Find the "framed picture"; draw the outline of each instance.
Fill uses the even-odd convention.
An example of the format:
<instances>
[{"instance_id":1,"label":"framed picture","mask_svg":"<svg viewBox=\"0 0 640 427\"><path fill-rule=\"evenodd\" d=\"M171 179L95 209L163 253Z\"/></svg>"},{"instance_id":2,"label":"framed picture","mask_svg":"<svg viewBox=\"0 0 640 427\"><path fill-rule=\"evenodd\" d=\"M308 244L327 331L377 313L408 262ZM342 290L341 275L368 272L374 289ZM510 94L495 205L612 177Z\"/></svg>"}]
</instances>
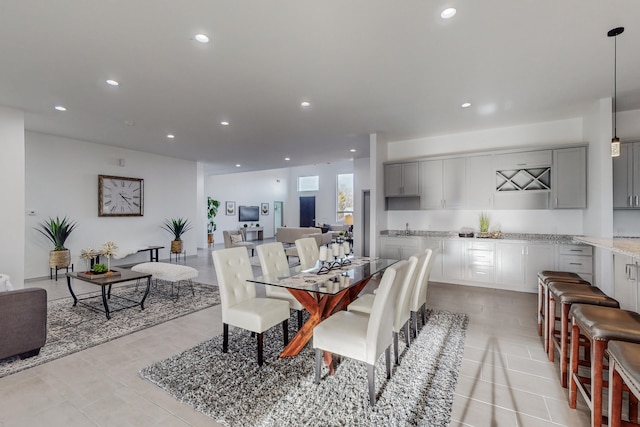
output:
<instances>
[{"instance_id":1,"label":"framed picture","mask_svg":"<svg viewBox=\"0 0 640 427\"><path fill-rule=\"evenodd\" d=\"M269 215L269 203L261 203L261 215L265 216L268 215Z\"/></svg>"},{"instance_id":2,"label":"framed picture","mask_svg":"<svg viewBox=\"0 0 640 427\"><path fill-rule=\"evenodd\" d=\"M98 175L98 216L103 217L114 217L143 216L144 212L143 208L144 204L144 183L143 179L105 175Z\"/></svg>"},{"instance_id":3,"label":"framed picture","mask_svg":"<svg viewBox=\"0 0 640 427\"><path fill-rule=\"evenodd\" d=\"M226 201L225 205L225 209L226 215L231 215L229 216L235 215L236 210L236 206L234 201Z\"/></svg>"}]
</instances>

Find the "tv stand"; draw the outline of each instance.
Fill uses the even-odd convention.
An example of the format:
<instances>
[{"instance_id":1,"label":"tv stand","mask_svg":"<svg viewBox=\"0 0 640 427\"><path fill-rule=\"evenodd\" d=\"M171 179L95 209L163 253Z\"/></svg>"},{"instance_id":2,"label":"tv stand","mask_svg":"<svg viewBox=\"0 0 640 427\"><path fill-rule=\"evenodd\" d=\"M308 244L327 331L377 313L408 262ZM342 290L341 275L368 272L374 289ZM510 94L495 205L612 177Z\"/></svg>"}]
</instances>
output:
<instances>
[{"instance_id":1,"label":"tv stand","mask_svg":"<svg viewBox=\"0 0 640 427\"><path fill-rule=\"evenodd\" d=\"M241 230L242 234L245 241L259 240L263 240L264 239L264 235L263 234L264 228L262 227L242 227ZM248 233L256 233L256 234L255 238L249 239L248 237Z\"/></svg>"}]
</instances>

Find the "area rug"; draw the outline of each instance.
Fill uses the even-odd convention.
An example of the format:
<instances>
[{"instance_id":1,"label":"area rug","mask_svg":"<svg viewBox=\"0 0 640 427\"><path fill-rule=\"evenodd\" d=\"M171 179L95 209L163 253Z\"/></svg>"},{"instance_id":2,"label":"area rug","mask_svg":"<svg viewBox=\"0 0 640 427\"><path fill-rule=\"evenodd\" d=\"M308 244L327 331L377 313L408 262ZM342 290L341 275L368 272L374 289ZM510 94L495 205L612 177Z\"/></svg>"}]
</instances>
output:
<instances>
[{"instance_id":1,"label":"area rug","mask_svg":"<svg viewBox=\"0 0 640 427\"><path fill-rule=\"evenodd\" d=\"M344 358L338 365L334 376L329 376L325 367L320 385L314 384L314 351L308 344L297 357L282 359L277 357L282 347L281 328L273 328L265 334L265 362L261 369L257 366L255 338L251 338L248 332L237 329L230 330L229 354L221 353L222 337L216 337L184 352L143 369L139 375L160 387L179 400L221 423L228 426L344 426L397 426L414 425L445 426L449 424L454 392L464 347L465 334L468 318L465 314L429 310L427 323L416 340L407 350L401 342L401 365L394 369L391 381L386 379L383 356L376 365L377 402L374 408L369 407L365 364ZM297 324L292 318L289 325Z\"/></svg>"},{"instance_id":2,"label":"area rug","mask_svg":"<svg viewBox=\"0 0 640 427\"><path fill-rule=\"evenodd\" d=\"M194 283L195 297L188 286L181 285L179 299L175 299L171 292L171 285L153 285L145 303L145 310L136 307L112 313L111 319L107 321L104 311L98 312L79 304L75 308L71 297L56 300L48 302L47 329L47 340L39 355L22 360L17 357L0 359L0 378L11 374L91 347L182 316L219 304L220 300L217 286ZM137 301L141 300L145 289L142 285L136 290L135 283L113 288L112 295L122 296ZM101 297L86 301L103 311ZM118 309L118 298L112 298L109 304L110 309ZM102 295L99 291L80 295L81 298Z\"/></svg>"}]
</instances>

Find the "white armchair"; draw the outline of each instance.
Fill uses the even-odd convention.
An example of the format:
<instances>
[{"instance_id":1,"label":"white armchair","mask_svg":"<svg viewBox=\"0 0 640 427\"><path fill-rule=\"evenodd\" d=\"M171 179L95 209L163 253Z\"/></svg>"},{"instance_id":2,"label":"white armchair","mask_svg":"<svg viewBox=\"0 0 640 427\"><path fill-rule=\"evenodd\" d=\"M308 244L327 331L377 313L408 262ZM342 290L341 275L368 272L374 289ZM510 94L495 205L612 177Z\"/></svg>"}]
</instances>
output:
<instances>
[{"instance_id":1,"label":"white armchair","mask_svg":"<svg viewBox=\"0 0 640 427\"><path fill-rule=\"evenodd\" d=\"M317 242L315 238L311 237L297 239L295 243L300 263L303 269L311 268L315 265L319 258L319 250Z\"/></svg>"},{"instance_id":2,"label":"white armchair","mask_svg":"<svg viewBox=\"0 0 640 427\"><path fill-rule=\"evenodd\" d=\"M246 280L254 278L253 273L246 248L241 247L233 248L213 251L212 256L220 292L222 311L223 333L223 352L228 352L228 329L229 325L245 329L257 334L258 358L258 365L263 366L263 332L281 322L283 327L284 345L288 343L289 302L268 298L257 298L255 284Z\"/></svg>"},{"instance_id":3,"label":"white armchair","mask_svg":"<svg viewBox=\"0 0 640 427\"><path fill-rule=\"evenodd\" d=\"M417 327L417 315L418 311L421 311L423 326L425 323L425 309L429 277L435 259L435 255L431 249L426 249L424 259L421 265L419 262L416 272L416 282L410 302L410 308L413 327L413 338L417 337L418 328Z\"/></svg>"},{"instance_id":4,"label":"white armchair","mask_svg":"<svg viewBox=\"0 0 640 427\"><path fill-rule=\"evenodd\" d=\"M369 402L372 407L375 403L375 362L384 351L386 360L387 378L391 378L390 355L390 348L392 337L392 329L397 303L398 294L407 273L408 261L401 261L385 269L370 315L360 313L341 311L327 318L314 328L313 335L313 346L315 350L315 382L319 385L321 367L324 351L330 352L367 363L367 370L369 394Z\"/></svg>"},{"instance_id":5,"label":"white armchair","mask_svg":"<svg viewBox=\"0 0 640 427\"><path fill-rule=\"evenodd\" d=\"M426 257L426 253L419 253L411 256L408 261L408 267L404 282L399 285L401 287L397 301L397 305L393 323L394 361L396 365L399 365L399 357L398 338L400 330L404 328L405 334L405 341L408 348L410 345L410 328L409 322L411 314L409 305L416 281L416 269L417 265L423 263ZM369 315L371 313L377 294L367 294L359 297L348 306L347 310L351 312L357 312Z\"/></svg>"},{"instance_id":6,"label":"white armchair","mask_svg":"<svg viewBox=\"0 0 640 427\"><path fill-rule=\"evenodd\" d=\"M263 275L277 276L281 272L289 272L289 266L283 245L279 242L257 245L257 251ZM267 297L287 301L291 309L296 310L298 319L298 329L302 328L302 314L305 309L299 301L285 288L266 285L265 289Z\"/></svg>"}]
</instances>

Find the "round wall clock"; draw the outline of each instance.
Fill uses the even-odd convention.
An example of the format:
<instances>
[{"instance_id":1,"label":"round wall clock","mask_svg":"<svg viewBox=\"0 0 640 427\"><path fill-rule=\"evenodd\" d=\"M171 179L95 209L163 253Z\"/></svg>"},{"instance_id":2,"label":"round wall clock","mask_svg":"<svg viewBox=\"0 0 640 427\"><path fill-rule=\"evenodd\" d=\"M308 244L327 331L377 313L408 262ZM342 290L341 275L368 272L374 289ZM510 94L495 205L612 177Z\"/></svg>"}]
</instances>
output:
<instances>
[{"instance_id":1,"label":"round wall clock","mask_svg":"<svg viewBox=\"0 0 640 427\"><path fill-rule=\"evenodd\" d=\"M143 179L103 175L99 175L98 192L98 216L143 216L143 208L144 190Z\"/></svg>"}]
</instances>

